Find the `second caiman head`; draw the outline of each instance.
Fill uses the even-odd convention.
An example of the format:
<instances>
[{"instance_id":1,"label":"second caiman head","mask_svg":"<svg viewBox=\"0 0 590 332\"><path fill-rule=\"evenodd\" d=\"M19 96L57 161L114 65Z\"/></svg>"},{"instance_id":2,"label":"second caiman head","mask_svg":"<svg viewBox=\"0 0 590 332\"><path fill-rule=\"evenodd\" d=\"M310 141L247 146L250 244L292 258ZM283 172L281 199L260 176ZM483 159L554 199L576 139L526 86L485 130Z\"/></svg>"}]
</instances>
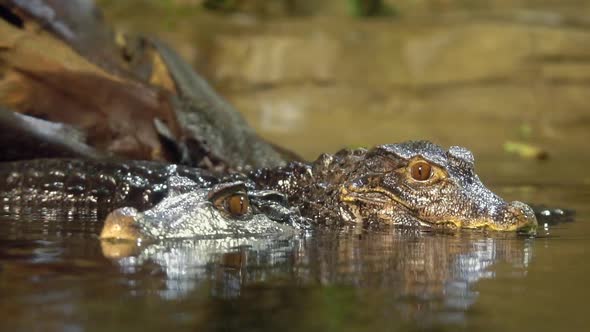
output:
<instances>
[{"instance_id":1,"label":"second caiman head","mask_svg":"<svg viewBox=\"0 0 590 332\"><path fill-rule=\"evenodd\" d=\"M371 149L344 150L332 155L322 155L304 170L298 170L292 164L290 172L299 174L299 183L294 186L299 188L289 198L305 208L301 210L310 218L333 223L330 219L337 219L348 224L388 224L449 229L467 228L500 231L519 231L534 232L537 224L532 208L518 201L507 202L485 187L475 172L473 154L463 147L452 147L446 150L428 141L411 141L398 144L381 145ZM284 180L277 181L276 189L286 191L285 186L292 188L294 184Z\"/></svg>"},{"instance_id":2,"label":"second caiman head","mask_svg":"<svg viewBox=\"0 0 590 332\"><path fill-rule=\"evenodd\" d=\"M116 209L107 216L99 238L107 240L160 240L177 238L253 237L277 234L282 235L293 233L300 225L300 216L298 211L288 207L284 196L274 191L248 189L248 184L241 181L224 181L209 187L203 187L190 179L178 176L173 176L168 179L168 193L162 200L149 209L141 212L132 206Z\"/></svg>"}]
</instances>

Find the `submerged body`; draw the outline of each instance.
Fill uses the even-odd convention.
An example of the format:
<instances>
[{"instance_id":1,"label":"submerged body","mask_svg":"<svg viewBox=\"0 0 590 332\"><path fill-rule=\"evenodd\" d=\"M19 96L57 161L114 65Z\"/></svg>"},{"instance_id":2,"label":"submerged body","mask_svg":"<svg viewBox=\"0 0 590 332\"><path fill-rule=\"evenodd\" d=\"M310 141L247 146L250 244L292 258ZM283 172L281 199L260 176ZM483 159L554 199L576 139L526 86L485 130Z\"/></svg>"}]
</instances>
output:
<instances>
[{"instance_id":1,"label":"submerged body","mask_svg":"<svg viewBox=\"0 0 590 332\"><path fill-rule=\"evenodd\" d=\"M112 210L122 207L132 208L109 215L106 226L112 224L119 234L105 237L137 238L143 236L160 238L169 237L187 237L207 234L262 233L273 228L267 222L299 224L298 210L308 223L316 225L363 225L386 224L413 227L453 229L463 228L502 231L518 231L535 232L537 222L532 209L522 202L506 202L484 186L475 173L473 155L467 150L458 146L446 150L428 141L412 141L403 143L378 146L372 149L344 150L334 155L323 155L311 164L293 162L284 167L254 170L245 176L234 175L218 178L201 170L185 167L145 162L118 163L114 162L50 160L3 164L0 169L3 174L0 195L6 207L21 204L60 204L64 206L76 206L82 204L102 204ZM227 203L226 197L237 197L243 202L247 200L252 210L244 214L231 212L233 203ZM251 232L243 229L245 216L249 216L250 220L264 220L264 227L252 226ZM238 212L244 207L238 203Z\"/></svg>"}]
</instances>

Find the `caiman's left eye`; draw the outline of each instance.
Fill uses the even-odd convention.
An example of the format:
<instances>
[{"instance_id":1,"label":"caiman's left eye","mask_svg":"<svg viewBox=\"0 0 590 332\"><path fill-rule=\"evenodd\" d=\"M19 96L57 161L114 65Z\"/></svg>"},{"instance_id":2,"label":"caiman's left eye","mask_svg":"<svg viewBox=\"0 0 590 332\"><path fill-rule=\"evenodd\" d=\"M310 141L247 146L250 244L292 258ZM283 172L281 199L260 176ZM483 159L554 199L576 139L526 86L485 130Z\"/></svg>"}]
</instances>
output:
<instances>
[{"instance_id":1,"label":"caiman's left eye","mask_svg":"<svg viewBox=\"0 0 590 332\"><path fill-rule=\"evenodd\" d=\"M240 217L245 215L249 212L250 206L249 200L246 195L241 193L237 193L232 195L227 198L226 202L226 206L229 213L233 216Z\"/></svg>"},{"instance_id":2,"label":"caiman's left eye","mask_svg":"<svg viewBox=\"0 0 590 332\"><path fill-rule=\"evenodd\" d=\"M411 167L410 172L413 179L417 181L424 181L429 180L432 174L432 168L430 164L424 161L418 161L411 165Z\"/></svg>"}]
</instances>

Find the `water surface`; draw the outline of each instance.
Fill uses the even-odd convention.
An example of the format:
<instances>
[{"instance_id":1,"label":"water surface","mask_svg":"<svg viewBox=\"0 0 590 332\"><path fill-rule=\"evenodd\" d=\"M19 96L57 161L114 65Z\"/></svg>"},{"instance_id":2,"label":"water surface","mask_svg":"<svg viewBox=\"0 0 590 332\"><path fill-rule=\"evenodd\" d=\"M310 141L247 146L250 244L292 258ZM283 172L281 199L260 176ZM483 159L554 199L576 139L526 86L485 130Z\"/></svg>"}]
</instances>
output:
<instances>
[{"instance_id":1,"label":"water surface","mask_svg":"<svg viewBox=\"0 0 590 332\"><path fill-rule=\"evenodd\" d=\"M590 235L590 186L569 177L567 173L552 170L580 169L553 159L547 164L486 162L478 164L486 182L507 199L517 199L576 209L576 221L543 227L536 238L475 232L452 234L429 233L395 229L344 231L340 233L316 231L285 238L200 239L136 245L101 242L96 238L101 223L70 216L53 216L54 221L42 222L33 217L26 221L15 221L5 216L0 221L0 330L12 331L51 330L77 331L86 330L166 330L314 331L459 330L523 331L587 330L590 319L587 313Z\"/></svg>"}]
</instances>

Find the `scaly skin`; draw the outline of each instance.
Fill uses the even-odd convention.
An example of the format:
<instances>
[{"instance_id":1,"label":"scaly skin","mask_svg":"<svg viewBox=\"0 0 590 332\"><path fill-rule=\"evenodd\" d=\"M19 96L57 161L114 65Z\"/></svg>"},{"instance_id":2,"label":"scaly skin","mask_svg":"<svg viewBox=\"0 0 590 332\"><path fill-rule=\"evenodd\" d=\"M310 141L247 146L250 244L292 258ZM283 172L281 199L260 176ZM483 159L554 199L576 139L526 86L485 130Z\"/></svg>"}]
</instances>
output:
<instances>
[{"instance_id":1,"label":"scaly skin","mask_svg":"<svg viewBox=\"0 0 590 332\"><path fill-rule=\"evenodd\" d=\"M285 167L252 171L250 177L262 188L276 190L287 195L291 205L300 207L302 214L320 224L342 223L347 224L386 224L455 229L459 228L484 229L499 231L535 231L537 224L532 208L521 202L506 202L485 187L474 172L474 161L471 152L463 148L451 147L447 152L439 146L426 141L411 141L402 143L378 146L372 149L344 150L334 155L324 154L311 164L291 163ZM411 168L419 162L425 162L432 166L431 176L425 181L415 180L411 175Z\"/></svg>"},{"instance_id":2,"label":"scaly skin","mask_svg":"<svg viewBox=\"0 0 590 332\"><path fill-rule=\"evenodd\" d=\"M372 149L344 150L334 155L323 155L311 164L293 162L284 167L257 170L248 174L249 179L239 175L231 175L219 180L198 169L144 162L129 162L125 163L51 160L3 164L1 168L3 173L1 186L5 191L0 196L8 206L21 204L60 205L101 204L112 209L125 206L141 209L153 208L154 216L170 221L183 219L183 213L190 216L190 222L177 224L178 229L162 231L158 227L151 235L172 234L187 236L196 232L187 230L203 219L198 216L207 193L217 193L216 186L236 182L241 183L247 196L258 202L255 206L258 212L273 220L293 223L291 208L300 210L310 223L320 225L381 224L450 229L467 228L500 231L535 231L537 222L531 207L519 202L506 202L485 187L474 172L473 156L467 149L452 146L447 152L435 144L423 141L378 146ZM423 180L416 180L412 175L412 169L419 163L430 165L431 170ZM200 195L187 196L183 206L177 202L179 196L202 188ZM187 179L191 185L171 186L170 181L176 178ZM164 212L173 209L174 217ZM224 206L216 206L217 210L224 210ZM209 214L206 208L202 214ZM147 227L143 233L150 233Z\"/></svg>"},{"instance_id":3,"label":"scaly skin","mask_svg":"<svg viewBox=\"0 0 590 332\"><path fill-rule=\"evenodd\" d=\"M17 218L22 215L21 211L43 212L34 217L50 216L51 220L82 212L94 213L101 220L108 212L100 237L104 239L122 239L127 240L202 237L237 235L260 235L272 233L283 233L293 231L301 222L299 212L286 206L286 200L280 193L264 190L253 190L253 185L246 178L234 176L220 179L203 170L181 166L141 161L108 161L53 159L40 159L28 161L0 163L0 206L4 212ZM231 210L229 201L233 196L238 202L244 204L237 214Z\"/></svg>"},{"instance_id":4,"label":"scaly skin","mask_svg":"<svg viewBox=\"0 0 590 332\"><path fill-rule=\"evenodd\" d=\"M46 207L67 209L95 206L106 212L125 206L132 206L140 210L151 208L165 196L168 190L167 182L170 177L175 176L185 177L193 181L201 187L208 187L219 182L217 178L205 171L188 167L143 161L126 161L122 162L87 160L49 159L38 159L36 160L0 163L0 201L6 210L21 207Z\"/></svg>"},{"instance_id":5,"label":"scaly skin","mask_svg":"<svg viewBox=\"0 0 590 332\"><path fill-rule=\"evenodd\" d=\"M286 234L293 233L300 224L300 216L297 210L290 209L282 204L281 200L275 201L276 193L265 191L248 191L244 183L240 182L226 182L207 188L200 187L192 181L182 177L172 176L169 182L170 189L166 197L151 209L141 212L132 207L128 207L117 209L107 216L104 226L100 235L101 239L115 239L135 241L139 239L200 238L236 236L257 236L273 234ZM248 202L243 211L236 215L228 206L231 197L240 199Z\"/></svg>"}]
</instances>

